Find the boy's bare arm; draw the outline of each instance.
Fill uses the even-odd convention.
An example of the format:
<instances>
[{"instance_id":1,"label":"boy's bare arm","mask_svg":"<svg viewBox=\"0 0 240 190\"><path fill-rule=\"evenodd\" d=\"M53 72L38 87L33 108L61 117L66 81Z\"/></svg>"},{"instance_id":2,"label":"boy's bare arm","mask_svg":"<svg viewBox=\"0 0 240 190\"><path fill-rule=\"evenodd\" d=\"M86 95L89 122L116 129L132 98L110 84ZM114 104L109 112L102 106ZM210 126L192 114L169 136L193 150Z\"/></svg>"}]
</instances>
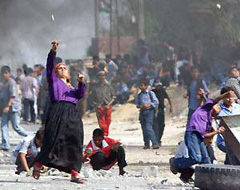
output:
<instances>
[{"instance_id":1,"label":"boy's bare arm","mask_svg":"<svg viewBox=\"0 0 240 190\"><path fill-rule=\"evenodd\" d=\"M30 170L28 166L26 158L26 154L22 153L19 153L20 160L26 172L29 172Z\"/></svg>"},{"instance_id":2,"label":"boy's bare arm","mask_svg":"<svg viewBox=\"0 0 240 190\"><path fill-rule=\"evenodd\" d=\"M231 90L219 96L213 100L215 104L216 103L217 103L224 98L227 97L235 96L234 91Z\"/></svg>"},{"instance_id":3,"label":"boy's bare arm","mask_svg":"<svg viewBox=\"0 0 240 190\"><path fill-rule=\"evenodd\" d=\"M118 152L118 147L122 145L122 144L123 143L119 142L115 144L110 148L115 152Z\"/></svg>"},{"instance_id":4,"label":"boy's bare arm","mask_svg":"<svg viewBox=\"0 0 240 190\"><path fill-rule=\"evenodd\" d=\"M207 133L203 136L206 138L210 138L216 135L217 134L222 134L225 130L225 128L221 126L222 127L220 127L216 130L212 132Z\"/></svg>"}]
</instances>

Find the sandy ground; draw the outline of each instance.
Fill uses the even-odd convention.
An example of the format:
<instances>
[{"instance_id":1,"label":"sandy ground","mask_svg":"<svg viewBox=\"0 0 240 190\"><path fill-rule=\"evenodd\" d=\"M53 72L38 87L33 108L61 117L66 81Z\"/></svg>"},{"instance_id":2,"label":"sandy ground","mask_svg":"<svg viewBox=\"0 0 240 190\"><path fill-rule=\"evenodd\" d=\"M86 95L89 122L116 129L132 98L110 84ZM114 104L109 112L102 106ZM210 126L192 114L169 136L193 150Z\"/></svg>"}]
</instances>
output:
<instances>
[{"instance_id":1,"label":"sandy ground","mask_svg":"<svg viewBox=\"0 0 240 190\"><path fill-rule=\"evenodd\" d=\"M138 111L134 104L130 103L123 105L115 105L112 115L112 123L110 127L110 137L120 139L124 145L126 152L126 158L128 165L126 168L128 174L122 177L118 176L118 169L116 165L109 171L102 171L98 172L92 171L89 164L84 164L81 174L87 181L84 185L77 185L69 182L69 176L63 173L56 171L49 171L47 175L43 175L39 181L37 181L30 177L26 177L25 174L18 176L14 174L14 166L10 162L9 154L0 150L0 189L8 190L16 188L17 189L65 189L63 190L72 189L127 189L192 189L196 189L193 184L185 184L181 182L178 175L174 175L170 172L168 163L169 158L173 156L178 142L183 139L185 128L187 109L186 110L187 101L181 97L185 91L181 88L174 87L168 90L174 106L174 111L170 115L168 105L166 108L166 125L164 135L162 139L163 145L159 150L143 150L143 140L141 128L138 119ZM97 120L94 112L86 115L83 120L85 133L84 136L84 144L87 144L91 138L93 130L98 127ZM11 130L10 133L10 137L12 146L16 145L21 138L16 133ZM41 126L27 126L23 125L23 127L31 133L37 130ZM219 162L223 162L224 156L221 152L217 150L216 154Z\"/></svg>"}]
</instances>

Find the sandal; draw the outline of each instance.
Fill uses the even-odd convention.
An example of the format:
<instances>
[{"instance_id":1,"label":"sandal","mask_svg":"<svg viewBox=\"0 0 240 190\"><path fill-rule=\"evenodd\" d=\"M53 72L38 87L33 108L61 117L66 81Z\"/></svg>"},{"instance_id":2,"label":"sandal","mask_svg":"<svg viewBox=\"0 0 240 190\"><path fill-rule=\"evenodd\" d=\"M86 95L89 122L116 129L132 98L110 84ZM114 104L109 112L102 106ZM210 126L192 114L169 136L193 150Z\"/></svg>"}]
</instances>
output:
<instances>
[{"instance_id":1,"label":"sandal","mask_svg":"<svg viewBox=\"0 0 240 190\"><path fill-rule=\"evenodd\" d=\"M73 178L69 181L80 184L83 184L87 181L81 178L77 177L75 178Z\"/></svg>"}]
</instances>

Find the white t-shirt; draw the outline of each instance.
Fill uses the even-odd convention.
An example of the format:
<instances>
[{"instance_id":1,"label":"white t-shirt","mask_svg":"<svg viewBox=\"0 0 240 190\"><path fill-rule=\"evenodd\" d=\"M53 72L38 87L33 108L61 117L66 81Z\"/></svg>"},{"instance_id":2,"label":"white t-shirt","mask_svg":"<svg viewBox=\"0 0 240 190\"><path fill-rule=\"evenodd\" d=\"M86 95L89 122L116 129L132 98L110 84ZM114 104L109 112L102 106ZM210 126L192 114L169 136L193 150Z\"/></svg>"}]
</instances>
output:
<instances>
[{"instance_id":1,"label":"white t-shirt","mask_svg":"<svg viewBox=\"0 0 240 190\"><path fill-rule=\"evenodd\" d=\"M189 157L188 153L188 149L186 145L184 140L180 142L176 150L174 157L177 158L183 158L181 157L188 158Z\"/></svg>"}]
</instances>

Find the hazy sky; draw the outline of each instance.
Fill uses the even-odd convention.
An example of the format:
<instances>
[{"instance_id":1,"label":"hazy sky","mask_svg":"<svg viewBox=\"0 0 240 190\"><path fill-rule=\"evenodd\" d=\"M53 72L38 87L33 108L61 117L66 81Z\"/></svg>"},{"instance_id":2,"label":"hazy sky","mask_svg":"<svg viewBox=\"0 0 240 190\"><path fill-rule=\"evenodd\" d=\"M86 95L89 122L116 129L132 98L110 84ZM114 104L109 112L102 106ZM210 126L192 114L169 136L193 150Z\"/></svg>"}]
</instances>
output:
<instances>
[{"instance_id":1,"label":"hazy sky","mask_svg":"<svg viewBox=\"0 0 240 190\"><path fill-rule=\"evenodd\" d=\"M46 61L46 57L49 50L51 41L55 39L60 40L60 45L58 55L59 56L65 59L70 58L83 58L86 54L86 50L91 43L91 39L94 35L94 0L0 0L0 46L0 66L7 64L16 67L25 63L30 66L41 63L45 65ZM51 22L51 15L54 15L55 21Z\"/></svg>"}]
</instances>

